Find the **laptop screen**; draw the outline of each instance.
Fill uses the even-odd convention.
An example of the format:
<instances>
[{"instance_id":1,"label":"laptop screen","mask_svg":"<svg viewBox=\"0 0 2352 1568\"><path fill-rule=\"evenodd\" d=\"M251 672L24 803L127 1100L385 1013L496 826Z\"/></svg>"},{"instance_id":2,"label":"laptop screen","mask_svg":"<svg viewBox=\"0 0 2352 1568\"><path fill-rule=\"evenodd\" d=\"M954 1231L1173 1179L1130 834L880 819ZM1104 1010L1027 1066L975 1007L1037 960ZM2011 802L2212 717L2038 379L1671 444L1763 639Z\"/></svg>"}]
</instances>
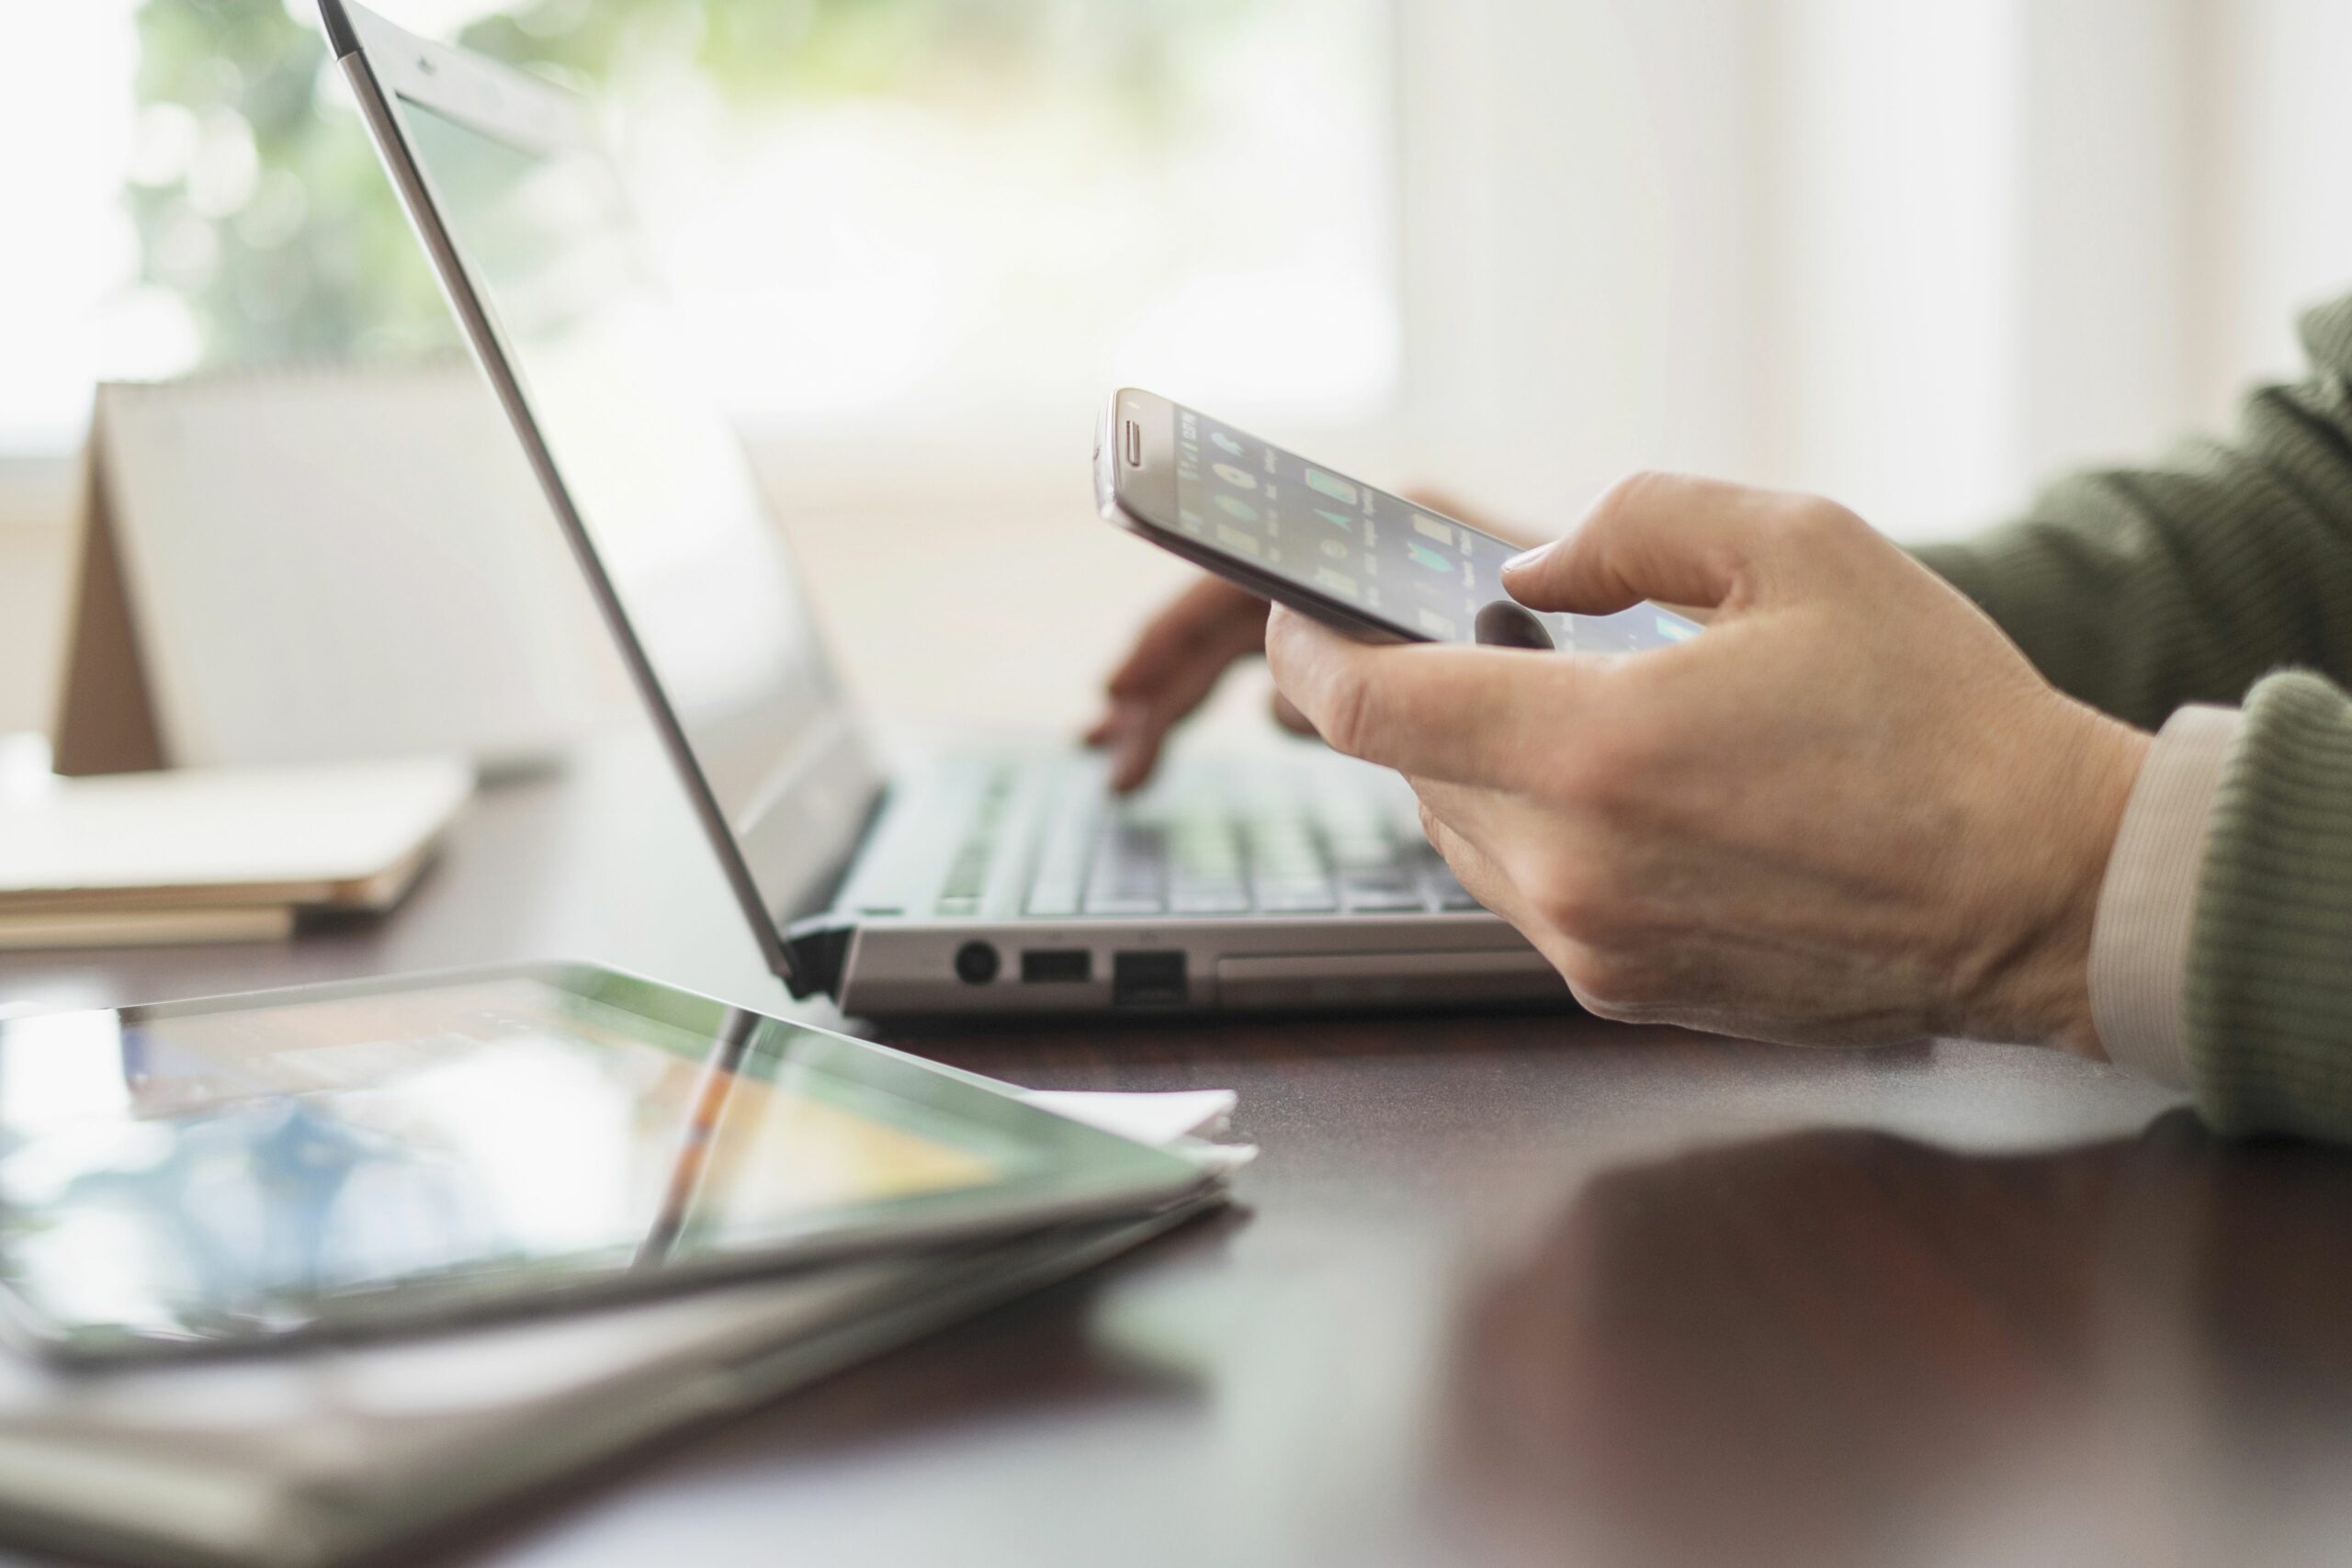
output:
<instances>
[{"instance_id":1,"label":"laptop screen","mask_svg":"<svg viewBox=\"0 0 2352 1568\"><path fill-rule=\"evenodd\" d=\"M789 919L819 879L846 854L875 787L843 697L830 671L784 545L731 426L692 371L639 246L616 174L608 160L584 141L526 146L396 91L391 96L402 136L495 344L491 358L518 391L603 576L768 917Z\"/></svg>"}]
</instances>

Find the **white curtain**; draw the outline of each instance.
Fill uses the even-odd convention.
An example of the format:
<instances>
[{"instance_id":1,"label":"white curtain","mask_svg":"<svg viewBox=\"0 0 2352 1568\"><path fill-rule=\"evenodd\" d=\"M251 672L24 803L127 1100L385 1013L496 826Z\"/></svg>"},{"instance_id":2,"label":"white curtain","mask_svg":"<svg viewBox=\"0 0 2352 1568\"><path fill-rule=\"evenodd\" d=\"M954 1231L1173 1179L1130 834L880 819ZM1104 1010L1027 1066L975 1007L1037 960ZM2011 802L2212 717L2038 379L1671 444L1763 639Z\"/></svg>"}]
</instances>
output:
<instances>
[{"instance_id":1,"label":"white curtain","mask_svg":"<svg viewBox=\"0 0 2352 1568\"><path fill-rule=\"evenodd\" d=\"M2294 369L2293 311L2352 285L2351 6L2323 0L1398 0L1408 393L1393 446L1405 462L1510 505L1558 515L1627 466L1677 466L1826 491L1902 537L1964 531L2014 509L2037 479L2084 462L2151 457L2181 432L2219 424L2248 379Z\"/></svg>"}]
</instances>

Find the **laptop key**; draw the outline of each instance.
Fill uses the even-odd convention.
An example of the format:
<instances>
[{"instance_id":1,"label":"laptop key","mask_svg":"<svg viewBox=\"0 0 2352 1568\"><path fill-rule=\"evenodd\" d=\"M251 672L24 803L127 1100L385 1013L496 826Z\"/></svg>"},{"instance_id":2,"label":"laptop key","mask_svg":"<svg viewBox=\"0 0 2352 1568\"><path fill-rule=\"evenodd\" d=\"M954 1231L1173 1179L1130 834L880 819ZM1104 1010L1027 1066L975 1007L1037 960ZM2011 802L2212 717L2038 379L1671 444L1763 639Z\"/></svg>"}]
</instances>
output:
<instances>
[{"instance_id":1,"label":"laptop key","mask_svg":"<svg viewBox=\"0 0 2352 1568\"><path fill-rule=\"evenodd\" d=\"M1167 852L1172 876L1178 882L1223 885L1238 883L1244 863L1241 843L1232 826L1219 817L1195 816L1178 821L1167 839Z\"/></svg>"},{"instance_id":2,"label":"laptop key","mask_svg":"<svg viewBox=\"0 0 2352 1568\"><path fill-rule=\"evenodd\" d=\"M1167 875L1165 830L1154 824L1114 820L1104 829L1084 900L1085 912L1097 915L1135 916L1159 913L1164 907Z\"/></svg>"},{"instance_id":3,"label":"laptop key","mask_svg":"<svg viewBox=\"0 0 2352 1568\"><path fill-rule=\"evenodd\" d=\"M1361 874L1343 876L1340 886L1345 908L1351 912L1419 912L1427 908L1422 893L1402 872L1386 874Z\"/></svg>"},{"instance_id":4,"label":"laptop key","mask_svg":"<svg viewBox=\"0 0 2352 1568\"><path fill-rule=\"evenodd\" d=\"M1213 915L1247 913L1252 907L1248 889L1238 883L1223 885L1191 886L1180 886L1171 891L1167 906L1170 912L1181 915Z\"/></svg>"},{"instance_id":5,"label":"laptop key","mask_svg":"<svg viewBox=\"0 0 2352 1568\"><path fill-rule=\"evenodd\" d=\"M1268 882L1260 884L1255 890L1255 906L1262 913L1315 913L1334 911L1338 903L1329 882Z\"/></svg>"},{"instance_id":6,"label":"laptop key","mask_svg":"<svg viewBox=\"0 0 2352 1568\"><path fill-rule=\"evenodd\" d=\"M975 914L995 858L998 834L1002 825L1012 785L1012 774L1009 769L992 769L978 787L971 819L950 866L934 906L934 912L946 917Z\"/></svg>"},{"instance_id":7,"label":"laptop key","mask_svg":"<svg viewBox=\"0 0 2352 1568\"><path fill-rule=\"evenodd\" d=\"M1484 908L1479 901L1464 888L1450 871L1442 864L1423 873L1422 884L1424 891L1439 909L1447 912L1475 910Z\"/></svg>"},{"instance_id":8,"label":"laptop key","mask_svg":"<svg viewBox=\"0 0 2352 1568\"><path fill-rule=\"evenodd\" d=\"M1081 903L1080 891L1076 881L1033 885L1024 901L1024 912L1032 916L1064 917L1078 914Z\"/></svg>"},{"instance_id":9,"label":"laptop key","mask_svg":"<svg viewBox=\"0 0 2352 1568\"><path fill-rule=\"evenodd\" d=\"M1363 832L1331 835L1327 840L1330 862L1334 867L1342 871L1376 870L1396 866L1399 858L1396 844L1384 835Z\"/></svg>"},{"instance_id":10,"label":"laptop key","mask_svg":"<svg viewBox=\"0 0 2352 1568\"><path fill-rule=\"evenodd\" d=\"M1325 862L1310 830L1302 823L1292 820L1273 819L1250 823L1244 832L1250 864L1256 877L1282 880L1306 879L1321 880Z\"/></svg>"},{"instance_id":11,"label":"laptop key","mask_svg":"<svg viewBox=\"0 0 2352 1568\"><path fill-rule=\"evenodd\" d=\"M1033 869L1023 902L1025 914L1057 919L1076 915L1082 905L1089 850L1096 838L1097 795L1092 787L1082 785L1065 794Z\"/></svg>"},{"instance_id":12,"label":"laptop key","mask_svg":"<svg viewBox=\"0 0 2352 1568\"><path fill-rule=\"evenodd\" d=\"M1086 902L1084 911L1089 916L1114 918L1135 918L1157 915L1164 912L1162 901L1158 898L1123 898L1113 897L1091 897Z\"/></svg>"}]
</instances>

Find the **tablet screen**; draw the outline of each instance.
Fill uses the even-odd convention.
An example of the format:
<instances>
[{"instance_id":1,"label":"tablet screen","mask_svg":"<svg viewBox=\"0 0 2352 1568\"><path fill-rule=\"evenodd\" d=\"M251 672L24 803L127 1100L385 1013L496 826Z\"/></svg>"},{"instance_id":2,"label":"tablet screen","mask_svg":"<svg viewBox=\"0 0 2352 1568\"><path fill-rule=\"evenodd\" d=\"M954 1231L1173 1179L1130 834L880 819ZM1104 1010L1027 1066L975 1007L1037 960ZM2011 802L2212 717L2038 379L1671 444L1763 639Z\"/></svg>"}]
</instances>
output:
<instances>
[{"instance_id":1,"label":"tablet screen","mask_svg":"<svg viewBox=\"0 0 2352 1568\"><path fill-rule=\"evenodd\" d=\"M0 1274L23 1308L54 1332L205 1339L299 1327L345 1302L404 1286L416 1307L456 1286L513 1292L616 1274L684 1269L862 1232L1038 1205L1054 1192L1100 1185L1104 1154L1136 1146L1066 1137L1056 1119L878 1049L599 971L572 971L570 982L522 974L406 989L25 1019L0 1024Z\"/></svg>"}]
</instances>

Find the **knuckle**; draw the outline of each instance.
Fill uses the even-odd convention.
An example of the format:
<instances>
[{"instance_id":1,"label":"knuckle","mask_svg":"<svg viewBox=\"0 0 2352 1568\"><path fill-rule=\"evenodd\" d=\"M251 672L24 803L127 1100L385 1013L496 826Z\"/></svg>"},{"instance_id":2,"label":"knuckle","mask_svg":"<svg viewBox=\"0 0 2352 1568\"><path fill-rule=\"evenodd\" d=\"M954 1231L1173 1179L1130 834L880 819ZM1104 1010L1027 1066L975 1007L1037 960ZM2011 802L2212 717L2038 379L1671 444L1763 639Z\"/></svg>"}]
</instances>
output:
<instances>
[{"instance_id":1,"label":"knuckle","mask_svg":"<svg viewBox=\"0 0 2352 1568\"><path fill-rule=\"evenodd\" d=\"M1606 489L1594 505L1593 516L1597 519L1618 513L1634 507L1662 486L1671 481L1673 476L1662 470L1651 469L1637 469L1621 476Z\"/></svg>"},{"instance_id":2,"label":"knuckle","mask_svg":"<svg viewBox=\"0 0 2352 1568\"><path fill-rule=\"evenodd\" d=\"M1549 849L1534 865L1526 887L1529 902L1548 929L1599 958L1621 953L1652 926L1655 907L1648 894L1644 857L1618 847L1615 834L1581 835Z\"/></svg>"},{"instance_id":3,"label":"knuckle","mask_svg":"<svg viewBox=\"0 0 2352 1568\"><path fill-rule=\"evenodd\" d=\"M1657 993L1656 976L1650 967L1628 956L1609 950L1588 948L1572 962L1572 970L1563 972L1579 1003L1597 1016L1618 1021L1632 1021L1643 1018L1663 999Z\"/></svg>"},{"instance_id":4,"label":"knuckle","mask_svg":"<svg viewBox=\"0 0 2352 1568\"><path fill-rule=\"evenodd\" d=\"M1578 1004L1589 1014L1606 1021L1624 1022L1637 1021L1638 1010L1634 1006L1611 999L1605 992L1596 989L1592 985L1571 979L1568 987Z\"/></svg>"},{"instance_id":5,"label":"knuckle","mask_svg":"<svg viewBox=\"0 0 2352 1568\"><path fill-rule=\"evenodd\" d=\"M1656 717L1636 714L1598 717L1562 764L1555 784L1562 802L1573 809L1603 818L1614 817L1647 794L1668 746L1662 726Z\"/></svg>"},{"instance_id":6,"label":"knuckle","mask_svg":"<svg viewBox=\"0 0 2352 1568\"><path fill-rule=\"evenodd\" d=\"M1351 674L1342 676L1331 683L1322 713L1317 716L1317 726L1328 746L1347 754L1363 759L1377 742L1379 725L1377 700L1371 683Z\"/></svg>"},{"instance_id":7,"label":"knuckle","mask_svg":"<svg viewBox=\"0 0 2352 1568\"><path fill-rule=\"evenodd\" d=\"M1780 514L1777 530L1785 543L1808 551L1840 549L1869 530L1858 514L1834 502L1815 496L1792 497Z\"/></svg>"},{"instance_id":8,"label":"knuckle","mask_svg":"<svg viewBox=\"0 0 2352 1568\"><path fill-rule=\"evenodd\" d=\"M1602 940L1617 921L1616 896L1606 876L1589 864L1556 861L1541 871L1532 901L1544 925L1570 942L1585 947Z\"/></svg>"}]
</instances>

